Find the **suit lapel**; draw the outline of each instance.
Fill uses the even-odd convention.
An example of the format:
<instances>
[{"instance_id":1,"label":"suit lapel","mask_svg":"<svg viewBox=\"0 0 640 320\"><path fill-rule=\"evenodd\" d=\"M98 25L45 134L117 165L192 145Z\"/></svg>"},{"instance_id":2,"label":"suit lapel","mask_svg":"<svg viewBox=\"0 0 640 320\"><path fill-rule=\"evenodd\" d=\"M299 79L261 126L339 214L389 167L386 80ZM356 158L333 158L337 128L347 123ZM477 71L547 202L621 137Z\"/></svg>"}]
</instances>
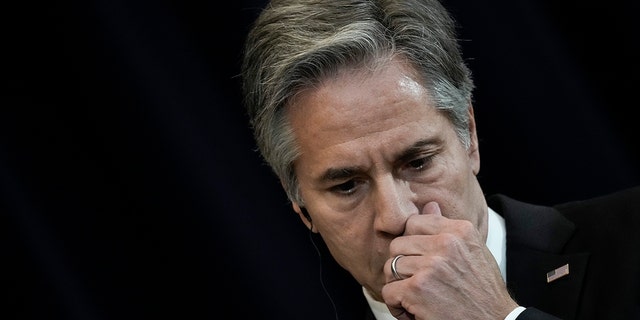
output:
<instances>
[{"instance_id":1,"label":"suit lapel","mask_svg":"<svg viewBox=\"0 0 640 320\"><path fill-rule=\"evenodd\" d=\"M507 276L508 286L517 302L525 307L531 306L555 315L563 319L573 319L578 308L580 294L588 260L588 254L555 255L528 250L518 250L507 255ZM546 273L568 264L569 274L548 283Z\"/></svg>"},{"instance_id":2,"label":"suit lapel","mask_svg":"<svg viewBox=\"0 0 640 320\"><path fill-rule=\"evenodd\" d=\"M571 319L575 317L589 256L589 253L566 253L562 250L573 234L575 227L572 222L563 217L558 211L550 207L536 206L517 201L502 195L498 195L488 198L489 206L504 217L507 231L507 286L518 303L526 307L531 306L565 319ZM547 283L547 273L568 264L569 274Z\"/></svg>"}]
</instances>

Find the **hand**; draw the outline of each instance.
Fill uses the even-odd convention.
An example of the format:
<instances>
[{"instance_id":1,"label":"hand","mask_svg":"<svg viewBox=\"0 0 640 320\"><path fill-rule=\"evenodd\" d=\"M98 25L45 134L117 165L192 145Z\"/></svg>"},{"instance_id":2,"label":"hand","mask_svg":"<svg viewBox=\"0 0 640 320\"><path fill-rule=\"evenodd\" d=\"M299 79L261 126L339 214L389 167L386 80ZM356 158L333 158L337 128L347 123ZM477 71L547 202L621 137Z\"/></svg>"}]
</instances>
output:
<instances>
[{"instance_id":1,"label":"hand","mask_svg":"<svg viewBox=\"0 0 640 320\"><path fill-rule=\"evenodd\" d=\"M454 220L443 217L437 203L431 201L423 209L423 214L411 216L407 221L404 235L393 240L390 245L390 258L384 266L387 283L382 290L382 296L393 315L400 319L504 319L517 305L508 292L500 273L498 265L473 224L465 220ZM391 272L391 260L399 254L405 255L396 261L396 269L404 279L396 280Z\"/></svg>"}]
</instances>

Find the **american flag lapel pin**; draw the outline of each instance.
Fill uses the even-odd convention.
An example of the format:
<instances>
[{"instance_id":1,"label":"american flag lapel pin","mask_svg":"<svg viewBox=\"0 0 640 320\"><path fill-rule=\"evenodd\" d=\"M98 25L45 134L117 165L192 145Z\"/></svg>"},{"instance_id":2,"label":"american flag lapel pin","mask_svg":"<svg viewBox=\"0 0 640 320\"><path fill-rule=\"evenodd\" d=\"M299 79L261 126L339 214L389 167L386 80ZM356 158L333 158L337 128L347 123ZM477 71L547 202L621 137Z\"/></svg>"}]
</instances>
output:
<instances>
[{"instance_id":1,"label":"american flag lapel pin","mask_svg":"<svg viewBox=\"0 0 640 320\"><path fill-rule=\"evenodd\" d=\"M546 274L547 279L547 283L549 283L556 280L569 274L569 264L566 264L562 266L551 271Z\"/></svg>"}]
</instances>

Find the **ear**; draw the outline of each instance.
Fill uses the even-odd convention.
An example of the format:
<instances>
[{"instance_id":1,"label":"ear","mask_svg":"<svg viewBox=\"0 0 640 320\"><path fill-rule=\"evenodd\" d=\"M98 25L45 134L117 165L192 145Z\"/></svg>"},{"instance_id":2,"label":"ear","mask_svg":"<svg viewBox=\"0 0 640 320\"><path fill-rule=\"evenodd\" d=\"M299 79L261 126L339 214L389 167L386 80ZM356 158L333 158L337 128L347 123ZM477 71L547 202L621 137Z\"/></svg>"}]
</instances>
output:
<instances>
[{"instance_id":1,"label":"ear","mask_svg":"<svg viewBox=\"0 0 640 320\"><path fill-rule=\"evenodd\" d=\"M313 226L312 220L305 211L305 208L300 207L297 203L293 202L292 201L292 205L293 209L299 216L302 221L311 232L317 233Z\"/></svg>"},{"instance_id":2,"label":"ear","mask_svg":"<svg viewBox=\"0 0 640 320\"><path fill-rule=\"evenodd\" d=\"M478 175L480 168L480 161L479 146L475 120L473 108L472 104L470 103L468 108L469 118L470 145L467 151L469 156L472 169L474 175Z\"/></svg>"}]
</instances>

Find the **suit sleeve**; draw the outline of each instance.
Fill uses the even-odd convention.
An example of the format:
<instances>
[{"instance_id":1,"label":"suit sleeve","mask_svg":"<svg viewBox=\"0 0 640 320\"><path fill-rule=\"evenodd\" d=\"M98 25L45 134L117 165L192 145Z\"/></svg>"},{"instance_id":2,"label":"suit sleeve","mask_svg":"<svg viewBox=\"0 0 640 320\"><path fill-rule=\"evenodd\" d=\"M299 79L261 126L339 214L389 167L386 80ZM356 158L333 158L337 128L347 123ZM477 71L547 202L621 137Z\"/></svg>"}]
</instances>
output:
<instances>
[{"instance_id":1,"label":"suit sleeve","mask_svg":"<svg viewBox=\"0 0 640 320\"><path fill-rule=\"evenodd\" d=\"M561 318L548 314L535 308L531 307L527 308L522 312L520 314L516 319L519 320L561 320Z\"/></svg>"}]
</instances>

